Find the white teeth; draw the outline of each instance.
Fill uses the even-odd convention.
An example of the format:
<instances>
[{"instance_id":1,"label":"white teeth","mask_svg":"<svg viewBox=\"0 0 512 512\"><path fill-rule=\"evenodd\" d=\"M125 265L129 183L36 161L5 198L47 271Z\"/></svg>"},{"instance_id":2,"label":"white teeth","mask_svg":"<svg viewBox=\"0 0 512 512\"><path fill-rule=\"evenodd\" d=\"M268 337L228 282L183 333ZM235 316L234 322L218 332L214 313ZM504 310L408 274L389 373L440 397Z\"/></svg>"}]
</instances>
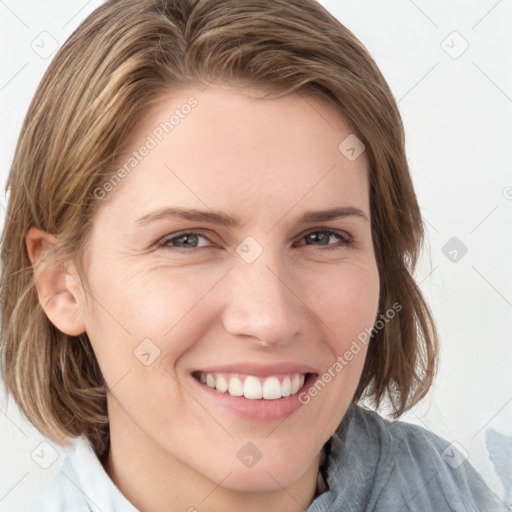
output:
<instances>
[{"instance_id":1,"label":"white teeth","mask_svg":"<svg viewBox=\"0 0 512 512\"><path fill-rule=\"evenodd\" d=\"M281 386L278 379L275 377L269 377L264 380L263 387L263 398L268 399L277 399L281 398Z\"/></svg>"},{"instance_id":2,"label":"white teeth","mask_svg":"<svg viewBox=\"0 0 512 512\"><path fill-rule=\"evenodd\" d=\"M223 377L221 376L217 376L216 381L216 388L218 391L223 393L227 391L228 389L228 384L227 380Z\"/></svg>"},{"instance_id":3,"label":"white teeth","mask_svg":"<svg viewBox=\"0 0 512 512\"><path fill-rule=\"evenodd\" d=\"M281 385L281 394L283 397L290 396L291 394L291 381L289 377L285 377Z\"/></svg>"},{"instance_id":4,"label":"white teeth","mask_svg":"<svg viewBox=\"0 0 512 512\"><path fill-rule=\"evenodd\" d=\"M291 382L291 393L292 395L296 393L301 388L304 383L304 376L302 375L295 375L292 381Z\"/></svg>"},{"instance_id":5,"label":"white teeth","mask_svg":"<svg viewBox=\"0 0 512 512\"><path fill-rule=\"evenodd\" d=\"M243 396L248 399L257 399L274 400L296 394L305 383L305 374L295 374L284 377L281 382L278 377L272 376L264 378L260 378L255 376L248 376L244 379L237 376L228 377L220 374L206 374L200 373L199 378L200 382L222 393L228 392L232 396L240 397Z\"/></svg>"},{"instance_id":6,"label":"white teeth","mask_svg":"<svg viewBox=\"0 0 512 512\"><path fill-rule=\"evenodd\" d=\"M244 394L244 385L240 379L236 377L233 377L229 379L229 384L228 391L230 395L235 396L243 396Z\"/></svg>"},{"instance_id":7,"label":"white teeth","mask_svg":"<svg viewBox=\"0 0 512 512\"><path fill-rule=\"evenodd\" d=\"M260 399L263 397L262 386L259 379L257 377L249 376L245 379L244 386L244 394L245 398L252 399Z\"/></svg>"}]
</instances>

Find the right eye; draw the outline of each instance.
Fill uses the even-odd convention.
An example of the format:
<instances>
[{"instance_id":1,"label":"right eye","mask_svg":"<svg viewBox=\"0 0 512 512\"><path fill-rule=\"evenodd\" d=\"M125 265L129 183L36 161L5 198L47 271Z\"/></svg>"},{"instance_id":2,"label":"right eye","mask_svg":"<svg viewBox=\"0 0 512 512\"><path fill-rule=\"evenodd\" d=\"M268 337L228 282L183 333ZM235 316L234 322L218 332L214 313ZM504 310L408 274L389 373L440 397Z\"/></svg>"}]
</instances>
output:
<instances>
[{"instance_id":1,"label":"right eye","mask_svg":"<svg viewBox=\"0 0 512 512\"><path fill-rule=\"evenodd\" d=\"M157 247L161 247L165 249L175 250L176 249L188 249L193 250L198 249L206 245L198 245L201 238L209 242L209 239L205 236L197 232L181 232L181 233L169 235L157 242Z\"/></svg>"}]
</instances>

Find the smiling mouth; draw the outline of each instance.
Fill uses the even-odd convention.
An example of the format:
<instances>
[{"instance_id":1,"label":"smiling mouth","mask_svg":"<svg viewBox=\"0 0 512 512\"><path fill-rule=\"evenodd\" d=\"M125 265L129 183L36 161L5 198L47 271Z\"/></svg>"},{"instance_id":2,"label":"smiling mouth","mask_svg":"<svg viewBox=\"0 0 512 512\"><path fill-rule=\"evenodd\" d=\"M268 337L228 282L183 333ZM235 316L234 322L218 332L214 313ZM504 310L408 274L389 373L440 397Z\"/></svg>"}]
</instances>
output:
<instances>
[{"instance_id":1,"label":"smiling mouth","mask_svg":"<svg viewBox=\"0 0 512 512\"><path fill-rule=\"evenodd\" d=\"M244 397L251 400L275 400L295 395L303 387L305 382L311 374L307 373L295 373L263 377L241 374L214 373L194 372L192 375L196 380L220 393L226 393L235 397Z\"/></svg>"}]
</instances>

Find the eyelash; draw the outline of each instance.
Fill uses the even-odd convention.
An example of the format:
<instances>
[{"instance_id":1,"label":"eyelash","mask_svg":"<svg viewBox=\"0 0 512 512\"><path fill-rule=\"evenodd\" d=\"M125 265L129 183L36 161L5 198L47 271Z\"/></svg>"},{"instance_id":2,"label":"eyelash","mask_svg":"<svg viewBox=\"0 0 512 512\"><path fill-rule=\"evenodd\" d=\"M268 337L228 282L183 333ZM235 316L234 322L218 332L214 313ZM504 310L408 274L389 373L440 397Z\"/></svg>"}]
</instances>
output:
<instances>
[{"instance_id":1,"label":"eyelash","mask_svg":"<svg viewBox=\"0 0 512 512\"><path fill-rule=\"evenodd\" d=\"M312 234L317 233L327 234L329 238L332 236L336 237L340 240L341 244L330 244L326 247L319 245L322 249L322 251L327 251L341 249L341 248L353 245L353 239L345 232L327 229L318 229L307 232L299 239L301 240ZM156 243L156 248L163 248L167 250L182 250L186 252L193 252L202 249L206 247L196 247L188 249L186 248L168 245L170 241L190 235L197 235L204 238L210 242L207 236L197 231L187 231L165 237ZM310 245L316 246L313 244L299 244L307 246Z\"/></svg>"}]
</instances>

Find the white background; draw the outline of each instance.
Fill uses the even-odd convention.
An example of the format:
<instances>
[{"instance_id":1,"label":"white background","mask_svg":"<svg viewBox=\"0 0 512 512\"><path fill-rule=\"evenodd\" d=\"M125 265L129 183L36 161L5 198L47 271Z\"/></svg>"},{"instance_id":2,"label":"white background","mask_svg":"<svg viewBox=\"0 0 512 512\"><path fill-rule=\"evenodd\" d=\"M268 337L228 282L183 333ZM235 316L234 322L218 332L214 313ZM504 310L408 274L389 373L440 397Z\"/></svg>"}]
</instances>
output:
<instances>
[{"instance_id":1,"label":"white background","mask_svg":"<svg viewBox=\"0 0 512 512\"><path fill-rule=\"evenodd\" d=\"M364 43L385 75L399 104L405 127L409 162L426 226L428 241L417 277L438 321L441 345L441 368L431 395L401 419L421 425L458 444L494 491L504 500L507 492L488 455L485 439L491 429L505 435L501 454L508 445L512 452L512 257L512 57L512 2L508 0L455 1L399 0L323 0L323 4ZM83 18L102 2L81 0L36 2L0 0L0 115L2 131L0 139L0 182L5 183L17 138L28 104L51 58L41 58L33 48L42 53L62 44ZM14 404L0 396L0 511L17 511L42 488L58 469L63 457L60 447L38 446L44 439L20 415ZM44 453L47 464L56 459L47 469L40 468L37 455ZM2 220L6 198L2 190L0 197ZM512 456L505 460L512 475ZM458 246L445 246L454 236ZM462 256L460 242L468 248Z\"/></svg>"}]
</instances>

